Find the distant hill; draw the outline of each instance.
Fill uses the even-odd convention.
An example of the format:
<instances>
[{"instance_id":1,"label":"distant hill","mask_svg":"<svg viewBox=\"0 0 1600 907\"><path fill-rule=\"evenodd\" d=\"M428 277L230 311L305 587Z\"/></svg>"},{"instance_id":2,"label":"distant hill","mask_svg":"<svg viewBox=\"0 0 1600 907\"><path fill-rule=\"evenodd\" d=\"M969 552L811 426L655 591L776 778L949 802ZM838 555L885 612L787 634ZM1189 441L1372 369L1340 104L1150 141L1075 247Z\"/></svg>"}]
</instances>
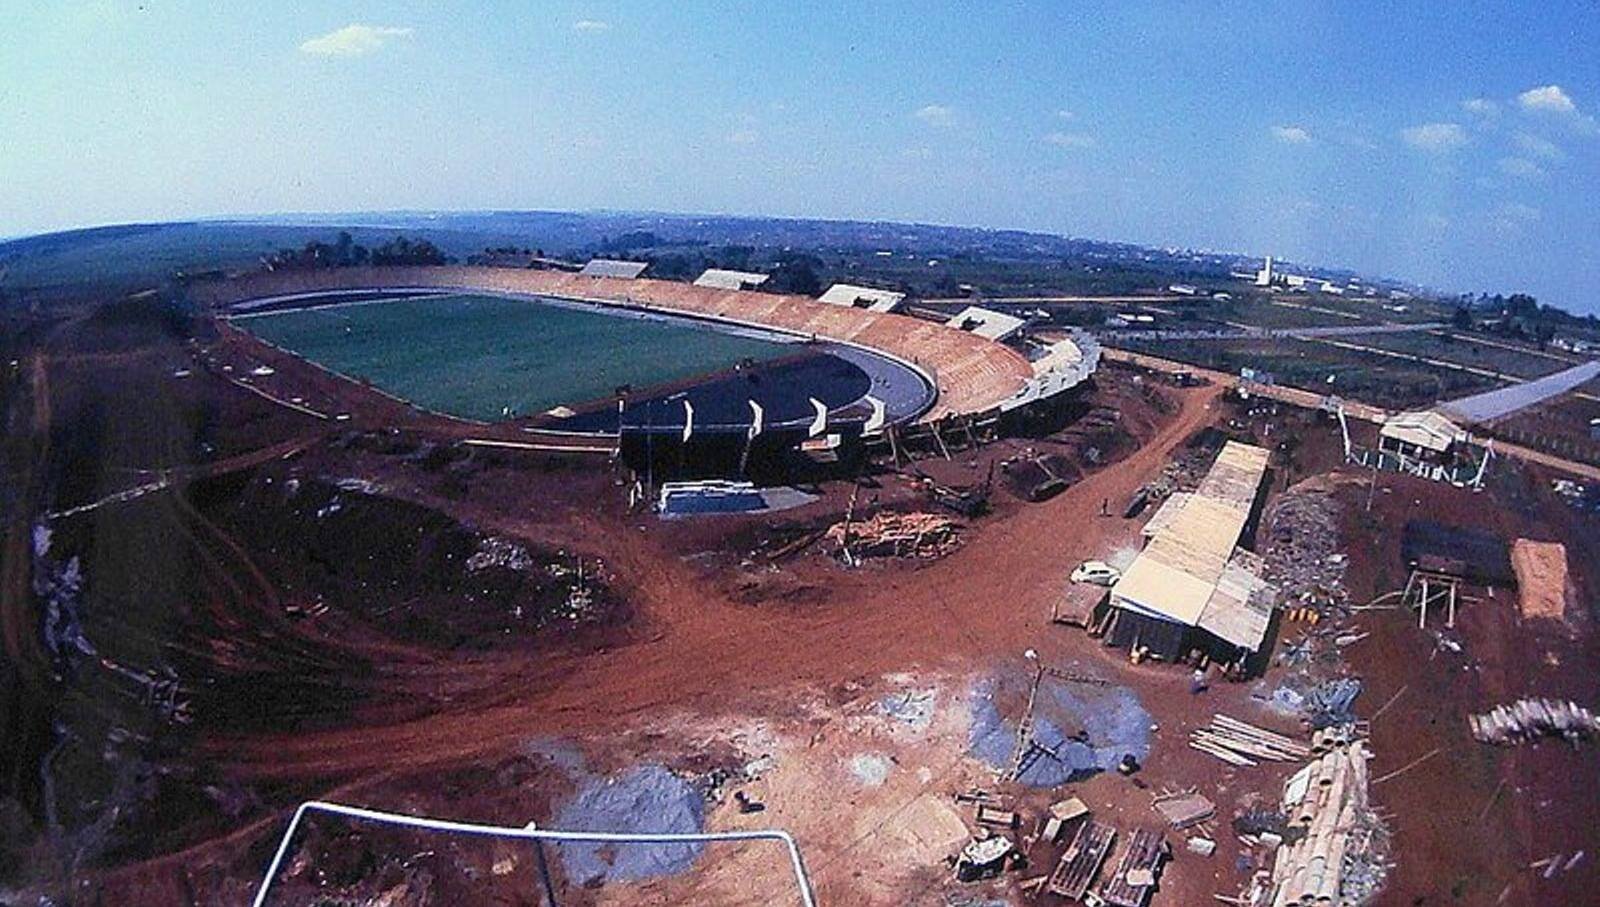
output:
<instances>
[{"instance_id":1,"label":"distant hill","mask_svg":"<svg viewBox=\"0 0 1600 907\"><path fill-rule=\"evenodd\" d=\"M50 304L91 293L119 293L161 284L177 272L249 268L276 251L332 239L341 228L370 248L399 236L427 240L462 262L485 248L516 247L579 259L602 253L658 260L662 274L696 273L707 264L770 269L803 254L822 278L874 280L929 295L957 295L974 286L991 293L1070 292L1112 293L1164 288L1168 281L1227 281L1230 269L1255 268L1256 259L1235 254L1149 247L1038 233L907 223L624 212L491 211L487 212L365 212L276 216L98 227L0 242L0 303Z\"/></svg>"}]
</instances>

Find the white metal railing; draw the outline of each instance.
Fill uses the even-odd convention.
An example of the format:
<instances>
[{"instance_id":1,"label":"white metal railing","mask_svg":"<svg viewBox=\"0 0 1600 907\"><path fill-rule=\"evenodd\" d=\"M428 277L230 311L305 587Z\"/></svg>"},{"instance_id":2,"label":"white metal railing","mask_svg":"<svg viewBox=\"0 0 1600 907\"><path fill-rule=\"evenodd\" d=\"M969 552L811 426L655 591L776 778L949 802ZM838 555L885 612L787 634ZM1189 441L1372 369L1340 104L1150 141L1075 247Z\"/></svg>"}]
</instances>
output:
<instances>
[{"instance_id":1,"label":"white metal railing","mask_svg":"<svg viewBox=\"0 0 1600 907\"><path fill-rule=\"evenodd\" d=\"M682 833L581 832L538 829L531 823L524 827L497 826L427 818L321 801L306 801L296 809L263 879L253 902L253 907L264 907L273 883L287 854L294 836L307 812L323 812L371 822L443 832L536 841L570 841L604 843L670 844L683 843L707 843L768 840L781 842L787 850L802 904L806 907L817 907L814 895L798 846L790 834L780 829L724 832Z\"/></svg>"}]
</instances>

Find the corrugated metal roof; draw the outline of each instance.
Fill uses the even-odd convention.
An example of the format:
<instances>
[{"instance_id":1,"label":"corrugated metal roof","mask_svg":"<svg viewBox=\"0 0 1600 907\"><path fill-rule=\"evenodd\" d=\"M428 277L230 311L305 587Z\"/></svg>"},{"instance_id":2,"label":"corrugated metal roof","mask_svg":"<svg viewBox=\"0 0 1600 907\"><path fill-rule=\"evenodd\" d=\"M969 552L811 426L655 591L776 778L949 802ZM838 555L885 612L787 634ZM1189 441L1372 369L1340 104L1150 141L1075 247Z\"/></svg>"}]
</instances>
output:
<instances>
[{"instance_id":1,"label":"corrugated metal roof","mask_svg":"<svg viewBox=\"0 0 1600 907\"><path fill-rule=\"evenodd\" d=\"M754 272L747 272L725 269L706 269L693 283L698 286L738 290L755 288L766 281L770 275Z\"/></svg>"},{"instance_id":2,"label":"corrugated metal roof","mask_svg":"<svg viewBox=\"0 0 1600 907\"><path fill-rule=\"evenodd\" d=\"M1165 521L1111 591L1113 602L1118 606L1192 626L1201 626L1230 641L1253 638L1257 619L1249 604L1255 600L1258 581L1250 572L1251 558L1238 559L1234 549L1247 522L1266 469L1269 453L1262 448L1230 441L1225 445L1199 487L1181 503L1164 505L1158 516ZM1170 505L1176 512L1163 515Z\"/></svg>"},{"instance_id":3,"label":"corrugated metal roof","mask_svg":"<svg viewBox=\"0 0 1600 907\"><path fill-rule=\"evenodd\" d=\"M905 293L840 283L831 286L818 298L820 302L850 307L858 307L879 312L893 312L905 298Z\"/></svg>"},{"instance_id":4,"label":"corrugated metal roof","mask_svg":"<svg viewBox=\"0 0 1600 907\"><path fill-rule=\"evenodd\" d=\"M1265 637L1271 616L1276 589L1260 577L1262 565L1259 558L1249 551L1238 549L1225 567L1212 596L1202 611L1198 623L1199 627L1229 642L1253 651L1259 649Z\"/></svg>"},{"instance_id":5,"label":"corrugated metal roof","mask_svg":"<svg viewBox=\"0 0 1600 907\"><path fill-rule=\"evenodd\" d=\"M1173 520L1186 504L1192 496L1190 492L1173 492L1166 498L1140 531L1147 540L1151 538L1169 526Z\"/></svg>"},{"instance_id":6,"label":"corrugated metal roof","mask_svg":"<svg viewBox=\"0 0 1600 907\"><path fill-rule=\"evenodd\" d=\"M633 279L638 278L648 266L648 262L639 262L596 258L586 263L578 273L582 276Z\"/></svg>"}]
</instances>

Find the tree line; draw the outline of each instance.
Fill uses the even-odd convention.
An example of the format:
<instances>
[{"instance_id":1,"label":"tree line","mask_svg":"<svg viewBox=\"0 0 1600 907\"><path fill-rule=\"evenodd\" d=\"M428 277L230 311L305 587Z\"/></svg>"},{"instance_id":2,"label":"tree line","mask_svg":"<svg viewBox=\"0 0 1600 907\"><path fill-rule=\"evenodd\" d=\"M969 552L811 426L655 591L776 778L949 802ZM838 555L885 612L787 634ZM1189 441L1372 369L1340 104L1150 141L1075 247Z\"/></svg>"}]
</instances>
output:
<instances>
[{"instance_id":1,"label":"tree line","mask_svg":"<svg viewBox=\"0 0 1600 907\"><path fill-rule=\"evenodd\" d=\"M312 240L299 249L285 248L266 257L263 262L269 270L300 270L363 266L441 265L452 260L430 241L423 239L412 240L404 236L395 237L371 249L354 241L350 233L342 230L333 243Z\"/></svg>"}]
</instances>

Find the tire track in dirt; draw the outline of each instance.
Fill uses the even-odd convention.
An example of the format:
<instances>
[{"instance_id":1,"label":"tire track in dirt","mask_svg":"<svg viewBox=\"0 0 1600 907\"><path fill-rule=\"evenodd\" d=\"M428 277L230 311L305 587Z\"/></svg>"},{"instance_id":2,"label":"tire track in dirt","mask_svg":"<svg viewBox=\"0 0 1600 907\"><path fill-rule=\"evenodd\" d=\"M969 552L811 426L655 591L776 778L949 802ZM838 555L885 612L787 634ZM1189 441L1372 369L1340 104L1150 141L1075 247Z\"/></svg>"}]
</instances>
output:
<instances>
[{"instance_id":1,"label":"tire track in dirt","mask_svg":"<svg viewBox=\"0 0 1600 907\"><path fill-rule=\"evenodd\" d=\"M399 724L215 741L211 753L248 778L334 781L371 773L446 765L509 750L531 735L614 728L647 711L698 704L723 708L800 686L922 662L969 664L1023 649L1044 622L1044 604L1069 559L1098 549L1120 521L1098 517L1102 498L1123 499L1165 463L1172 449L1209 420L1219 387L1184 392L1180 412L1128 458L1086 479L1051 502L1024 509L1009 519L983 528L963 550L926 568L879 578L845 576L839 602L811 612L741 606L694 577L687 567L631 539L616 552L623 572L644 595L644 617L659 635L608 653L558 656L538 666L507 658L500 683L481 698L499 702L477 709L465 708Z\"/></svg>"}]
</instances>

